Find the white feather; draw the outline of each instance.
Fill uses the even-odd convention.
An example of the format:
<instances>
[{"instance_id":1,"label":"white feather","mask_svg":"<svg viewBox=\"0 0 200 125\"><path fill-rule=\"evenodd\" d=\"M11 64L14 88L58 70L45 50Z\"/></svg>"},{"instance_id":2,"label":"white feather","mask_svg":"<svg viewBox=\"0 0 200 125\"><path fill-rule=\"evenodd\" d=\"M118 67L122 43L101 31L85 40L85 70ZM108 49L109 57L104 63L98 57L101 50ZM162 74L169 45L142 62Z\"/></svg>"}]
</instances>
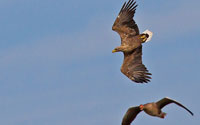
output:
<instances>
[{"instance_id":1,"label":"white feather","mask_svg":"<svg viewBox=\"0 0 200 125\"><path fill-rule=\"evenodd\" d=\"M146 30L142 33L146 34L150 35L149 36L145 42L146 42L150 41L153 35L153 32L152 32L147 29L148 30Z\"/></svg>"}]
</instances>

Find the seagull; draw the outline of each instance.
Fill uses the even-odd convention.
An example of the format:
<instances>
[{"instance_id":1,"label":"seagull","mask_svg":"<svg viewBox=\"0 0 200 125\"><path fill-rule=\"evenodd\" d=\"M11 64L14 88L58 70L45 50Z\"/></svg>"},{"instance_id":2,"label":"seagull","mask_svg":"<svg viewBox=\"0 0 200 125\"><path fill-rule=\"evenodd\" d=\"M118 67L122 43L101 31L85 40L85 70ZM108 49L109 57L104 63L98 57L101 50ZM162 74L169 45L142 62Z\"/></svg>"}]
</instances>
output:
<instances>
[{"instance_id":1,"label":"seagull","mask_svg":"<svg viewBox=\"0 0 200 125\"><path fill-rule=\"evenodd\" d=\"M167 97L164 98L156 102L149 103L142 105L142 104L138 106L129 108L124 116L122 121L122 125L130 125L132 121L136 118L137 114L141 112L142 111L143 111L148 114L148 115L157 117L162 118L164 119L166 115L166 113L161 110L162 108L171 103L174 103L188 111L193 117L193 113L188 109L180 103L174 100Z\"/></svg>"}]
</instances>

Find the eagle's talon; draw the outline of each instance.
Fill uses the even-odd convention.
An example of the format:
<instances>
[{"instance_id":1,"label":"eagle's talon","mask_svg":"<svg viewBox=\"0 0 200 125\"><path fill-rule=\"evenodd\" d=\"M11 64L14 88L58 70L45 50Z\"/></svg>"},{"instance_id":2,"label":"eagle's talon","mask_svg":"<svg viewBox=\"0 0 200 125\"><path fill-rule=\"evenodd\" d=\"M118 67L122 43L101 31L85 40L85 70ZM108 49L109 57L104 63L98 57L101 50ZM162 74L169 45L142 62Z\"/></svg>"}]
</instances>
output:
<instances>
[{"instance_id":1,"label":"eagle's talon","mask_svg":"<svg viewBox=\"0 0 200 125\"><path fill-rule=\"evenodd\" d=\"M143 35L142 34L141 39L143 39L147 36Z\"/></svg>"}]
</instances>

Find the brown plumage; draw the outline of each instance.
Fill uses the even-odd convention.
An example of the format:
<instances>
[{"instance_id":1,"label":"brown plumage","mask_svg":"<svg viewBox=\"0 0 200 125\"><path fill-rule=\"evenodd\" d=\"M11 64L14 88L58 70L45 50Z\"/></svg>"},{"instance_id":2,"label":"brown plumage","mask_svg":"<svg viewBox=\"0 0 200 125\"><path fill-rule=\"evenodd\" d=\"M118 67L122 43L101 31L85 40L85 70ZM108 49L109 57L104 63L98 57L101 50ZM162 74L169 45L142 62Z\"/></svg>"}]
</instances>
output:
<instances>
[{"instance_id":1,"label":"brown plumage","mask_svg":"<svg viewBox=\"0 0 200 125\"><path fill-rule=\"evenodd\" d=\"M184 106L178 102L167 97L166 97L162 99L157 102L148 103L143 105L138 106L129 108L125 115L124 116L122 121L122 125L130 125L132 121L136 118L137 114L141 112L142 111L143 111L148 114L152 116L161 117L159 118L164 118L166 115L166 113L162 112L161 109L165 106L171 103L174 103L188 111L192 116L194 114L188 109Z\"/></svg>"},{"instance_id":2,"label":"brown plumage","mask_svg":"<svg viewBox=\"0 0 200 125\"><path fill-rule=\"evenodd\" d=\"M149 73L146 67L142 63L142 43L146 42L150 36L151 39L152 33L150 34L147 33L139 34L139 30L137 25L133 19L135 12L137 6L135 1L134 3L134 0L129 0L128 3L125 2L122 7L112 27L112 30L116 31L120 36L121 38L121 46L115 48L112 52L118 52L120 51L124 53L124 59L123 63L121 67L121 72L128 77L128 78L137 83L145 83L149 82L151 78L149 75L151 75L151 73Z\"/></svg>"}]
</instances>

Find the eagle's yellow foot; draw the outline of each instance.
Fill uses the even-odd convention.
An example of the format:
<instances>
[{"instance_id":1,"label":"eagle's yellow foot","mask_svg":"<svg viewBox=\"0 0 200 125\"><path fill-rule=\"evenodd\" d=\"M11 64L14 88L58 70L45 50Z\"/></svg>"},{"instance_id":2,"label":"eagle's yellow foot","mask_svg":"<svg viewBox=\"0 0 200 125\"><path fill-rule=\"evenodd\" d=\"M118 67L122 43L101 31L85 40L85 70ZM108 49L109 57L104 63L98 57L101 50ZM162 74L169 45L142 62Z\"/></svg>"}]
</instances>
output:
<instances>
[{"instance_id":1,"label":"eagle's yellow foot","mask_svg":"<svg viewBox=\"0 0 200 125\"><path fill-rule=\"evenodd\" d=\"M145 35L141 35L141 37L140 37L144 43L147 39L146 35L144 34Z\"/></svg>"},{"instance_id":2,"label":"eagle's yellow foot","mask_svg":"<svg viewBox=\"0 0 200 125\"><path fill-rule=\"evenodd\" d=\"M146 37L147 36L143 35L141 37L142 39Z\"/></svg>"}]
</instances>

